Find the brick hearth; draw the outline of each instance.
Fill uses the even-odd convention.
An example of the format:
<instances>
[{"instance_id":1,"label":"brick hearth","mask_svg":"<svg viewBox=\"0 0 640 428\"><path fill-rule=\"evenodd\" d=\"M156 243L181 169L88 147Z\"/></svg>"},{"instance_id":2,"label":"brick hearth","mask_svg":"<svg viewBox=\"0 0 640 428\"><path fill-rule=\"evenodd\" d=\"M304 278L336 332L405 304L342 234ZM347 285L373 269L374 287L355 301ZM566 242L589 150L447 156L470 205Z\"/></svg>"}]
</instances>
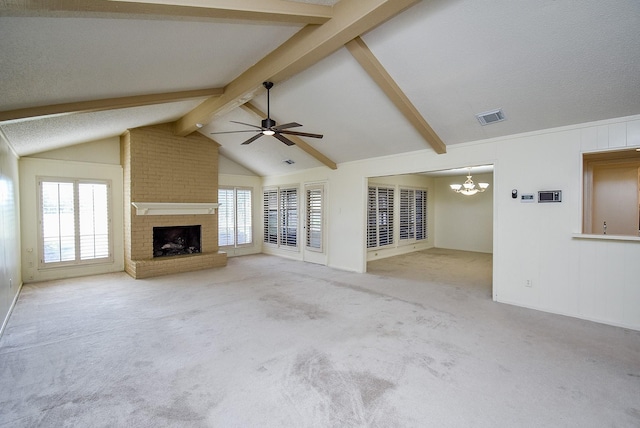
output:
<instances>
[{"instance_id":1,"label":"brick hearth","mask_svg":"<svg viewBox=\"0 0 640 428\"><path fill-rule=\"evenodd\" d=\"M223 266L227 265L226 253L218 251L218 229L217 214L141 215L132 206L132 202L181 203L216 203L218 186L218 144L196 132L184 138L174 135L171 125L166 124L128 130L121 138L122 160L124 173L125 227L124 239L125 271L135 279ZM153 227L183 226L200 224L202 253L159 258L153 258Z\"/></svg>"}]
</instances>

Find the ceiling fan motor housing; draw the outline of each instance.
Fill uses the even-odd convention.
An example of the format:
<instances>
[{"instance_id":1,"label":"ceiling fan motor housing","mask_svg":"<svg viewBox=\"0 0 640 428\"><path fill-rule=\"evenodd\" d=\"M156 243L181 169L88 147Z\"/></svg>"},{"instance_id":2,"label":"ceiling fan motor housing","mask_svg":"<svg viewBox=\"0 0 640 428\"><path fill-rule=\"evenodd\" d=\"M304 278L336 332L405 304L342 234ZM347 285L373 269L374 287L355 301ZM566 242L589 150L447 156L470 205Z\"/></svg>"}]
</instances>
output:
<instances>
[{"instance_id":1,"label":"ceiling fan motor housing","mask_svg":"<svg viewBox=\"0 0 640 428\"><path fill-rule=\"evenodd\" d=\"M273 120L269 118L265 118L267 119L262 120L262 127L265 128L270 128L276 125L276 121Z\"/></svg>"}]
</instances>

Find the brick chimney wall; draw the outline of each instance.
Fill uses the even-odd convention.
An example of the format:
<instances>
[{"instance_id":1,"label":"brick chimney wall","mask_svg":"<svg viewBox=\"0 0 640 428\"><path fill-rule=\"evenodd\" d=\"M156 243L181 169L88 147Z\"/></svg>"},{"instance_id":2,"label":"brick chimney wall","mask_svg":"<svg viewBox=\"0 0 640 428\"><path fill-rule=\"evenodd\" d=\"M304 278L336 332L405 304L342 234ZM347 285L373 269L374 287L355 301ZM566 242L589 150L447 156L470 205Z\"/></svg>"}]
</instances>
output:
<instances>
[{"instance_id":1,"label":"brick chimney wall","mask_svg":"<svg viewBox=\"0 0 640 428\"><path fill-rule=\"evenodd\" d=\"M124 175L124 235L125 271L136 279L227 265L226 253L218 251L218 220L217 214L157 215L138 215L131 202L193 203L216 203L218 190L218 144L198 133L182 137L175 135L171 123L127 130L121 137L121 150ZM201 253L181 256L153 258L153 227L201 225Z\"/></svg>"}]
</instances>

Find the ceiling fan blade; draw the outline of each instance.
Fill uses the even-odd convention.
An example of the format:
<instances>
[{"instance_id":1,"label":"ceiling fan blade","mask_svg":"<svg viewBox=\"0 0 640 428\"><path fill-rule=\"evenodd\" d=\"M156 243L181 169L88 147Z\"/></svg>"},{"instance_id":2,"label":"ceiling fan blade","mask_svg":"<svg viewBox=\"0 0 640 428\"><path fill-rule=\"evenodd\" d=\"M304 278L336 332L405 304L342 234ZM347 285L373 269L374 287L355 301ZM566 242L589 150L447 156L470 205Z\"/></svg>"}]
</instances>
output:
<instances>
[{"instance_id":1,"label":"ceiling fan blade","mask_svg":"<svg viewBox=\"0 0 640 428\"><path fill-rule=\"evenodd\" d=\"M277 133L273 135L273 136L288 146L291 146L295 144L295 143L290 140L282 135L278 133Z\"/></svg>"},{"instance_id":2,"label":"ceiling fan blade","mask_svg":"<svg viewBox=\"0 0 640 428\"><path fill-rule=\"evenodd\" d=\"M301 124L294 122L289 123L275 126L272 127L273 130L280 130L294 127L298 127L302 126Z\"/></svg>"},{"instance_id":3,"label":"ceiling fan blade","mask_svg":"<svg viewBox=\"0 0 640 428\"><path fill-rule=\"evenodd\" d=\"M260 130L238 130L236 131L229 131L213 132L209 133L212 135L217 134L228 134L232 133L249 132L263 132Z\"/></svg>"},{"instance_id":4,"label":"ceiling fan blade","mask_svg":"<svg viewBox=\"0 0 640 428\"><path fill-rule=\"evenodd\" d=\"M299 132L295 131L281 130L283 131L278 131L279 133L292 135L308 137L315 138L323 138L323 134L318 134Z\"/></svg>"},{"instance_id":5,"label":"ceiling fan blade","mask_svg":"<svg viewBox=\"0 0 640 428\"><path fill-rule=\"evenodd\" d=\"M261 132L256 135L250 138L241 144L243 145L247 145L251 143L259 138L264 135Z\"/></svg>"},{"instance_id":6,"label":"ceiling fan blade","mask_svg":"<svg viewBox=\"0 0 640 428\"><path fill-rule=\"evenodd\" d=\"M237 121L231 121L229 122L235 123L252 127L257 128L262 130L264 129L263 127L251 124Z\"/></svg>"}]
</instances>

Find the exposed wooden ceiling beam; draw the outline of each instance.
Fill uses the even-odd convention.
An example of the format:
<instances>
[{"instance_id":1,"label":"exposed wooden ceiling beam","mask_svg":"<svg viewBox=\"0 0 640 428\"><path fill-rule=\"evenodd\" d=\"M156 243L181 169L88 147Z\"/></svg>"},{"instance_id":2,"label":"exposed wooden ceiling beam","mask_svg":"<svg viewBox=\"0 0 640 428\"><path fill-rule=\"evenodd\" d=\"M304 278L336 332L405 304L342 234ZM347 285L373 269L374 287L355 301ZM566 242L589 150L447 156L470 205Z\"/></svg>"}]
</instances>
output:
<instances>
[{"instance_id":1,"label":"exposed wooden ceiling beam","mask_svg":"<svg viewBox=\"0 0 640 428\"><path fill-rule=\"evenodd\" d=\"M51 15L56 16L72 14L76 16L82 16L87 14L104 13L112 16L133 17L147 16L168 19L192 19L196 20L219 19L249 20L307 24L321 24L329 20L332 16L332 10L331 6L277 0L210 0L198 2L181 0L140 0L134 1L124 0L0 0L0 16L44 16Z\"/></svg>"},{"instance_id":2,"label":"exposed wooden ceiling beam","mask_svg":"<svg viewBox=\"0 0 640 428\"><path fill-rule=\"evenodd\" d=\"M373 54L365 43L360 37L356 37L351 41L346 44L347 49L374 81L420 134L438 154L446 153L446 146L436 133L426 121L382 65Z\"/></svg>"},{"instance_id":3,"label":"exposed wooden ceiling beam","mask_svg":"<svg viewBox=\"0 0 640 428\"><path fill-rule=\"evenodd\" d=\"M267 80L277 83L293 76L311 66L335 51L354 38L368 31L414 4L420 0L342 0L334 6L332 19L320 26L308 25L226 86L224 96L207 100L176 122L176 134L186 135L197 130L196 123L208 123L215 117L223 114L251 100L262 87L262 82Z\"/></svg>"},{"instance_id":4,"label":"exposed wooden ceiling beam","mask_svg":"<svg viewBox=\"0 0 640 428\"><path fill-rule=\"evenodd\" d=\"M20 120L48 116L91 112L152 105L180 101L197 98L221 96L224 90L220 88L209 88L207 89L183 91L167 93L133 96L87 101L60 104L19 109L0 112L0 122Z\"/></svg>"},{"instance_id":5,"label":"exposed wooden ceiling beam","mask_svg":"<svg viewBox=\"0 0 640 428\"><path fill-rule=\"evenodd\" d=\"M286 135L286 137L292 141L301 149L328 167L335 170L337 167L336 163L310 145L300 138L296 136L292 135ZM249 102L242 105L241 106L244 110L254 114L260 119L264 119L267 115L256 106L250 102Z\"/></svg>"}]
</instances>

